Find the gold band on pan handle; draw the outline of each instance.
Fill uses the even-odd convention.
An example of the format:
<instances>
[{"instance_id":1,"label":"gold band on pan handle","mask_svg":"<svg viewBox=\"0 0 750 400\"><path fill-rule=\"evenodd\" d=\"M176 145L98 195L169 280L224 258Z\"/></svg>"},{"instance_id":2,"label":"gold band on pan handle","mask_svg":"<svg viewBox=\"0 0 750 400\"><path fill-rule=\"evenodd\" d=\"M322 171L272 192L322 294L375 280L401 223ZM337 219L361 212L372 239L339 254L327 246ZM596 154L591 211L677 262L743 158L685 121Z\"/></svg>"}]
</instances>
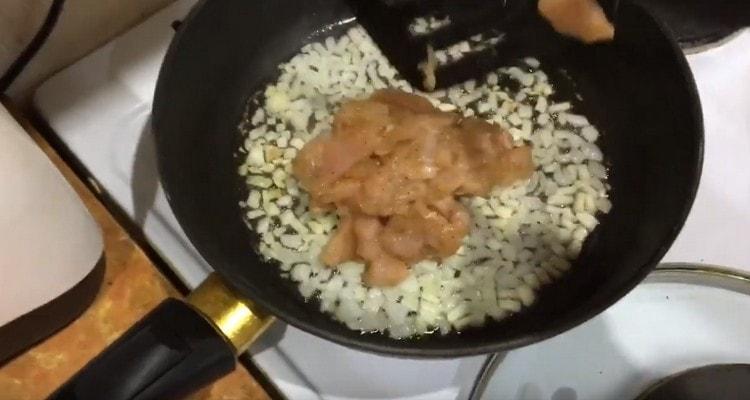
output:
<instances>
[{"instance_id":1,"label":"gold band on pan handle","mask_svg":"<svg viewBox=\"0 0 750 400\"><path fill-rule=\"evenodd\" d=\"M213 273L188 296L187 302L198 310L233 346L237 354L244 352L268 327L275 320L273 316L260 310L252 301L238 296L225 284L217 273Z\"/></svg>"}]
</instances>

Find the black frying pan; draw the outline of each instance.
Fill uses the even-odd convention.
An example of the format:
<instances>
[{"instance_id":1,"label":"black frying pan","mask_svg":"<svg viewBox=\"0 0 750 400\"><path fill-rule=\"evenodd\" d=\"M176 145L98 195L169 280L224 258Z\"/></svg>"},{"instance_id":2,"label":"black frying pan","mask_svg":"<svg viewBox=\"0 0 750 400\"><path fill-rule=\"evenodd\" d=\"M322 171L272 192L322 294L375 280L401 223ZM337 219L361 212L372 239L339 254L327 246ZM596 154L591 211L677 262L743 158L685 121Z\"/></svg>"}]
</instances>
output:
<instances>
[{"instance_id":1,"label":"black frying pan","mask_svg":"<svg viewBox=\"0 0 750 400\"><path fill-rule=\"evenodd\" d=\"M141 399L178 397L234 368L233 355L244 347L233 336L241 326L217 336L217 304L246 299L290 324L325 339L357 349L405 357L453 357L510 350L554 336L576 326L606 309L639 283L666 252L682 226L696 193L702 164L703 125L700 106L693 79L683 55L659 23L638 6L623 0L616 23L618 36L613 44L589 47L573 46L557 59L545 60L545 70L566 69L569 80L559 76L556 83L564 99L580 93L584 102L578 106L604 133L600 141L610 167L613 209L589 237L576 264L564 278L543 290L535 306L501 322L447 336L431 335L415 340L392 340L388 336L355 332L318 311L316 304L304 302L291 283L281 278L277 267L263 262L252 250L256 237L243 222L239 201L245 198L244 184L236 172L239 161L235 154L242 139L237 129L250 95L274 78L278 64L287 60L306 42L328 35L337 23L352 17L344 0L275 0L271 1L217 0L200 2L180 28L166 58L158 82L152 115L162 182L175 215L197 249L219 274L190 298L190 305L174 300L167 301L64 386L54 398ZM224 284L230 289L217 295L211 291ZM267 320L262 313L253 321L256 327ZM250 340L260 329L245 335ZM245 308L256 307L245 300Z\"/></svg>"}]
</instances>

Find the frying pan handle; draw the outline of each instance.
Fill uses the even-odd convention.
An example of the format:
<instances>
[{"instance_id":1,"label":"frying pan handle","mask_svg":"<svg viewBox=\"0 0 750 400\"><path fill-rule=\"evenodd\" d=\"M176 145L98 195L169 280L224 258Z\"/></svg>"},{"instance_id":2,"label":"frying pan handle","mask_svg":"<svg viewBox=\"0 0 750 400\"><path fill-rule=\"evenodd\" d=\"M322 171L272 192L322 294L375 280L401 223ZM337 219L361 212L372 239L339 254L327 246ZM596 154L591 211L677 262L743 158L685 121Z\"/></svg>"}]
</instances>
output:
<instances>
[{"instance_id":1,"label":"frying pan handle","mask_svg":"<svg viewBox=\"0 0 750 400\"><path fill-rule=\"evenodd\" d=\"M251 303L236 296L226 287L215 273L188 297L189 304L176 299L167 299L119 338L54 393L48 400L145 400L178 399L191 393L235 369L236 355L246 349L272 322L273 318L259 312Z\"/></svg>"},{"instance_id":2,"label":"frying pan handle","mask_svg":"<svg viewBox=\"0 0 750 400\"><path fill-rule=\"evenodd\" d=\"M176 299L167 299L87 365L49 398L53 400L78 400L99 399L120 400L171 399L181 397L232 371L235 366L235 356L233 347L220 336L207 320L190 306Z\"/></svg>"}]
</instances>

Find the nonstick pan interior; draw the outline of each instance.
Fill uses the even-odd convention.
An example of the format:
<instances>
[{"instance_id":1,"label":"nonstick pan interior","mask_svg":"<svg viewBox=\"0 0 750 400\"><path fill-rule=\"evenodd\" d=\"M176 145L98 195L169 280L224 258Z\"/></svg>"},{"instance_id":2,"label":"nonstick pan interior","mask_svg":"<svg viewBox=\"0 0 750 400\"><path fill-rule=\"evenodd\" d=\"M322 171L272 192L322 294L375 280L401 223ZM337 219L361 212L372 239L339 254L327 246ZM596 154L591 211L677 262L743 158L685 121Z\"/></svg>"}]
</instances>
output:
<instances>
[{"instance_id":1,"label":"nonstick pan interior","mask_svg":"<svg viewBox=\"0 0 750 400\"><path fill-rule=\"evenodd\" d=\"M167 196L180 224L201 254L234 288L289 323L324 338L359 349L405 356L448 357L506 350L550 337L585 321L619 299L645 277L670 246L684 222L697 189L702 159L702 119L696 91L684 58L657 23L639 7L622 0L617 23L616 43L590 47L574 46L561 57L543 63L545 71L565 70L572 85L561 79L558 83L559 97L569 99L580 93L583 111L603 132L600 142L609 166L613 209L589 237L577 262L564 278L543 290L535 306L501 322L447 336L432 335L410 340L392 340L388 336L355 332L318 311L315 303L305 303L292 284L280 277L278 267L264 263L252 249L256 238L243 221L239 202L246 190L237 172L236 153L241 140L238 128L250 96L276 75L276 68L310 40L335 30L339 23L352 19L344 0L293 1L206 0L198 5L180 28L165 61L156 91L153 117L161 177Z\"/></svg>"}]
</instances>

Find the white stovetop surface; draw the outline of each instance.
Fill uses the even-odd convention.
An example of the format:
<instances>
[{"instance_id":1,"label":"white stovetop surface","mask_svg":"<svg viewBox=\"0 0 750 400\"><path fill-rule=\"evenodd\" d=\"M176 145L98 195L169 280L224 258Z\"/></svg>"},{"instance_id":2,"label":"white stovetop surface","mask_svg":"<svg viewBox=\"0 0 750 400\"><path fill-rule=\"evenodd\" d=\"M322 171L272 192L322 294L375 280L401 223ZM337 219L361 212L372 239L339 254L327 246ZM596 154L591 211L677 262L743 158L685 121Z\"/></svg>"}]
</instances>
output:
<instances>
[{"instance_id":1,"label":"white stovetop surface","mask_svg":"<svg viewBox=\"0 0 750 400\"><path fill-rule=\"evenodd\" d=\"M172 36L171 22L184 16L195 0L181 0L49 80L35 94L35 104L57 134L93 175L95 179L143 229L148 239L189 287L194 287L204 279L211 269L191 246L172 214L159 184L149 121L152 97L159 67ZM706 130L705 161L701 186L692 212L685 227L665 260L712 263L750 270L750 248L744 245L744 233L750 222L750 169L740 163L750 155L750 32L745 32L721 47L689 57L702 98ZM251 349L255 361L289 399L465 399L484 356L457 360L417 361L389 358L359 352L321 340L292 327L280 326Z\"/></svg>"}]
</instances>

